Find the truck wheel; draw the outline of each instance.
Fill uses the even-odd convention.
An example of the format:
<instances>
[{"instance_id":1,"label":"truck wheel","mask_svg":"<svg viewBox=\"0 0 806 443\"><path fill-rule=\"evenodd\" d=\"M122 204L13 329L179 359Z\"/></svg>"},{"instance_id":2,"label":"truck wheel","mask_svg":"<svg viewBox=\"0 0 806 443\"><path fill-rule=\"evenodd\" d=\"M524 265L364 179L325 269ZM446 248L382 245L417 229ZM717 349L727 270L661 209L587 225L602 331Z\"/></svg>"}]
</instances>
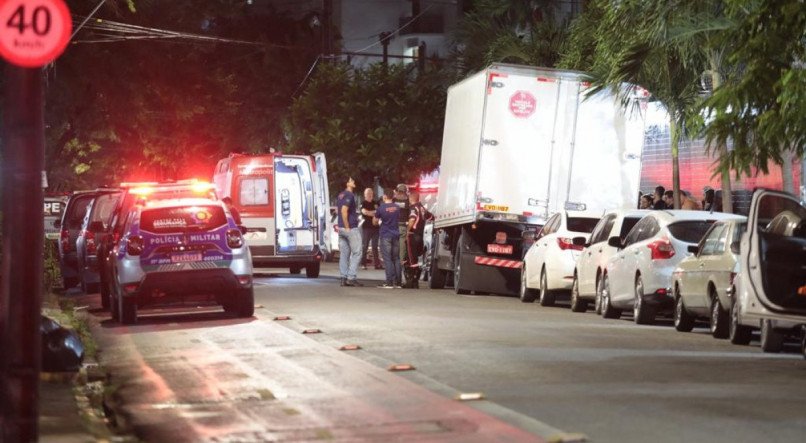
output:
<instances>
[{"instance_id":1,"label":"truck wheel","mask_svg":"<svg viewBox=\"0 0 806 443\"><path fill-rule=\"evenodd\" d=\"M761 321L761 336L760 340L761 344L761 349L766 353L778 353L782 351L784 343L785 335L782 333L774 329L771 320L766 319Z\"/></svg>"},{"instance_id":2,"label":"truck wheel","mask_svg":"<svg viewBox=\"0 0 806 443\"><path fill-rule=\"evenodd\" d=\"M305 271L306 269L306 277L309 278L318 278L320 273L320 262L315 262L317 263L306 266Z\"/></svg>"},{"instance_id":3,"label":"truck wheel","mask_svg":"<svg viewBox=\"0 0 806 443\"><path fill-rule=\"evenodd\" d=\"M447 271L444 271L438 268L437 261L435 257L433 257L430 266L430 270L429 289L443 289L446 283Z\"/></svg>"},{"instance_id":4,"label":"truck wheel","mask_svg":"<svg viewBox=\"0 0 806 443\"><path fill-rule=\"evenodd\" d=\"M580 298L578 286L578 278L575 272L572 286L571 299L571 308L572 312L584 312L587 310L588 302Z\"/></svg>"},{"instance_id":5,"label":"truck wheel","mask_svg":"<svg viewBox=\"0 0 806 443\"><path fill-rule=\"evenodd\" d=\"M527 287L527 275L525 265L521 269L521 281L519 294L520 300L524 303L533 303L537 297L538 293L535 289Z\"/></svg>"},{"instance_id":6,"label":"truck wheel","mask_svg":"<svg viewBox=\"0 0 806 443\"><path fill-rule=\"evenodd\" d=\"M455 294L464 295L470 294L470 291L462 288L462 268L461 264L462 260L462 247L464 243L465 234L463 232L460 236L459 242L457 244L457 249L455 255L454 285Z\"/></svg>"},{"instance_id":7,"label":"truck wheel","mask_svg":"<svg viewBox=\"0 0 806 443\"><path fill-rule=\"evenodd\" d=\"M539 297L539 304L542 306L553 306L555 303L555 296L554 292L548 289L547 280L545 269L543 269L541 273L541 277Z\"/></svg>"},{"instance_id":8,"label":"truck wheel","mask_svg":"<svg viewBox=\"0 0 806 443\"><path fill-rule=\"evenodd\" d=\"M729 331L729 339L732 344L741 345L748 345L752 338L752 329L749 327L739 323L738 313L739 309L736 300L734 300L731 305ZM734 297L736 297L735 290L734 292Z\"/></svg>"},{"instance_id":9,"label":"truck wheel","mask_svg":"<svg viewBox=\"0 0 806 443\"><path fill-rule=\"evenodd\" d=\"M136 300L132 297L123 297L119 300L120 304L119 319L121 324L126 325L134 325L137 321L137 307Z\"/></svg>"}]
</instances>

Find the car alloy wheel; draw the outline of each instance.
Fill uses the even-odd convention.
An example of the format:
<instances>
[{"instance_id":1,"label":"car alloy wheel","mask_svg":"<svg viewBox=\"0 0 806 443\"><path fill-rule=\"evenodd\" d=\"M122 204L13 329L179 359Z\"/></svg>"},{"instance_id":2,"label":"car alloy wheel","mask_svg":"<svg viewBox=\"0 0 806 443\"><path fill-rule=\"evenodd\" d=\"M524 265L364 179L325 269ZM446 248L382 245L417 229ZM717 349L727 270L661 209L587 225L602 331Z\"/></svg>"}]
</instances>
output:
<instances>
[{"instance_id":1,"label":"car alloy wheel","mask_svg":"<svg viewBox=\"0 0 806 443\"><path fill-rule=\"evenodd\" d=\"M528 288L527 283L527 273L524 265L521 270L521 281L519 295L520 300L524 303L533 303L536 298L536 292L534 289Z\"/></svg>"},{"instance_id":2,"label":"car alloy wheel","mask_svg":"<svg viewBox=\"0 0 806 443\"><path fill-rule=\"evenodd\" d=\"M734 299L731 305L730 314L729 335L730 343L738 345L748 345L752 338L752 330L750 327L740 324L738 315L739 309L737 301ZM734 292L734 298L736 297L735 290Z\"/></svg>"},{"instance_id":3,"label":"car alloy wheel","mask_svg":"<svg viewBox=\"0 0 806 443\"><path fill-rule=\"evenodd\" d=\"M597 282L596 289L596 293L594 303L594 309L596 314L601 315L602 311L602 285L603 279L599 278Z\"/></svg>"},{"instance_id":4,"label":"car alloy wheel","mask_svg":"<svg viewBox=\"0 0 806 443\"><path fill-rule=\"evenodd\" d=\"M694 321L693 317L687 312L683 298L679 293L679 291L676 287L675 292L675 296L674 325L676 330L682 332L689 332L693 329Z\"/></svg>"},{"instance_id":5,"label":"car alloy wheel","mask_svg":"<svg viewBox=\"0 0 806 443\"><path fill-rule=\"evenodd\" d=\"M571 310L574 312L585 312L587 309L587 301L580 299L579 295L578 280L577 274L575 273L572 285L571 300Z\"/></svg>"},{"instance_id":6,"label":"car alloy wheel","mask_svg":"<svg viewBox=\"0 0 806 443\"><path fill-rule=\"evenodd\" d=\"M636 324L647 325L653 323L655 315L651 307L647 306L644 300L644 291L643 282L641 276L636 277L635 290L635 296L633 312L634 317L634 321Z\"/></svg>"},{"instance_id":7,"label":"car alloy wheel","mask_svg":"<svg viewBox=\"0 0 806 443\"><path fill-rule=\"evenodd\" d=\"M542 306L553 306L555 302L555 298L553 292L549 291L547 286L547 278L546 273L544 268L541 273L541 280L539 300L539 304Z\"/></svg>"},{"instance_id":8,"label":"car alloy wheel","mask_svg":"<svg viewBox=\"0 0 806 443\"><path fill-rule=\"evenodd\" d=\"M778 353L782 351L785 338L784 334L774 328L771 320L766 319L761 321L761 334L760 339L761 349L766 353Z\"/></svg>"},{"instance_id":9,"label":"car alloy wheel","mask_svg":"<svg viewBox=\"0 0 806 443\"><path fill-rule=\"evenodd\" d=\"M606 274L603 278L603 281L601 295L601 314L603 318L614 319L620 318L621 314L621 310L617 309L612 306L610 291L609 278Z\"/></svg>"},{"instance_id":10,"label":"car alloy wheel","mask_svg":"<svg viewBox=\"0 0 806 443\"><path fill-rule=\"evenodd\" d=\"M710 332L714 338L723 339L728 337L729 331L729 319L720 302L718 297L714 293L713 298L711 312L711 316L709 324Z\"/></svg>"}]
</instances>

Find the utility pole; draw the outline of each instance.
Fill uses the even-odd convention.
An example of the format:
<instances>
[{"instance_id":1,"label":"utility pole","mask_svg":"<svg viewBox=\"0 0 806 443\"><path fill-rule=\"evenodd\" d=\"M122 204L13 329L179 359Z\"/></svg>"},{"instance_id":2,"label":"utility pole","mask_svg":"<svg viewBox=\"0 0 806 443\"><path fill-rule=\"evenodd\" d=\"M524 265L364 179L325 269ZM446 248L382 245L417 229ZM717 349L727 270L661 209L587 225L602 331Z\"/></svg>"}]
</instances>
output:
<instances>
[{"instance_id":1,"label":"utility pole","mask_svg":"<svg viewBox=\"0 0 806 443\"><path fill-rule=\"evenodd\" d=\"M389 59L388 50L389 43L390 41L391 33L385 31L379 34L379 39L383 47L383 62L384 70L388 65L388 57Z\"/></svg>"},{"instance_id":2,"label":"utility pole","mask_svg":"<svg viewBox=\"0 0 806 443\"><path fill-rule=\"evenodd\" d=\"M323 54L328 57L333 55L333 30L333 0L323 0Z\"/></svg>"},{"instance_id":3,"label":"utility pole","mask_svg":"<svg viewBox=\"0 0 806 443\"><path fill-rule=\"evenodd\" d=\"M24 68L6 64L5 69L4 106L3 113L4 133L2 173L3 252L2 271L2 299L0 303L0 346L2 358L2 375L0 379L0 409L3 419L0 441L15 442L32 442L38 440L38 386L41 363L41 340L40 335L44 232L42 174L44 167L44 136L42 71L38 68Z\"/></svg>"}]
</instances>

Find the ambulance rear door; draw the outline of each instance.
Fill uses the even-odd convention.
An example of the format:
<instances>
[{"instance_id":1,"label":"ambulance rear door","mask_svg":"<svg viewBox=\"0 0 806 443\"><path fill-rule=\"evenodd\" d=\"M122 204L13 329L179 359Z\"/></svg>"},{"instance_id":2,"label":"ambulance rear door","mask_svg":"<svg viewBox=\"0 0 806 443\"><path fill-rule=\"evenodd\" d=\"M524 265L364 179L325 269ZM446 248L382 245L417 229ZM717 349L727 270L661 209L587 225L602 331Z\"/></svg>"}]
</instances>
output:
<instances>
[{"instance_id":1,"label":"ambulance rear door","mask_svg":"<svg viewBox=\"0 0 806 443\"><path fill-rule=\"evenodd\" d=\"M305 253L312 253L318 244L314 190L315 185L310 157L296 156L276 156L274 162L275 224L276 246L275 250L277 255L297 255Z\"/></svg>"}]
</instances>

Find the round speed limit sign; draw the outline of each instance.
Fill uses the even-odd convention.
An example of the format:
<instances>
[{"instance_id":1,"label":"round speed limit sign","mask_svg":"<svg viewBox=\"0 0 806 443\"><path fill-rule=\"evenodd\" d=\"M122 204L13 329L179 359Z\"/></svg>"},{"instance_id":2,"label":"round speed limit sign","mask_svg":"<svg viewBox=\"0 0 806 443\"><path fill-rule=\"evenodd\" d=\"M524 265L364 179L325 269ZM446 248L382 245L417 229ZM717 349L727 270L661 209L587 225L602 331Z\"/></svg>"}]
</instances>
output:
<instances>
[{"instance_id":1,"label":"round speed limit sign","mask_svg":"<svg viewBox=\"0 0 806 443\"><path fill-rule=\"evenodd\" d=\"M52 61L62 53L68 43L72 29L72 22L69 10L63 0L0 0L0 54L11 63L22 67L33 68L42 66Z\"/></svg>"}]
</instances>

